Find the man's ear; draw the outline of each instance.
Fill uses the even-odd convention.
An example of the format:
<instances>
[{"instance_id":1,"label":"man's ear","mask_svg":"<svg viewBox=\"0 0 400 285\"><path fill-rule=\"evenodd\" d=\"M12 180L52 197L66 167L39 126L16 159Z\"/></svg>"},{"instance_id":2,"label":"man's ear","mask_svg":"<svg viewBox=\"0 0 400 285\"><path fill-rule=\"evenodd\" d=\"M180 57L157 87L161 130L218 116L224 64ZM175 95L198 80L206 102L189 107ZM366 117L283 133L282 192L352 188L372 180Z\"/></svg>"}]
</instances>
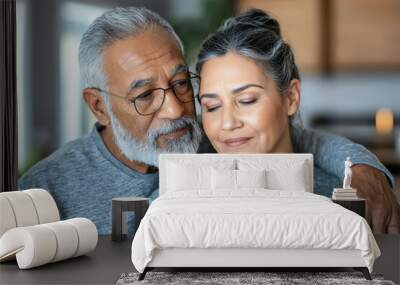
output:
<instances>
[{"instance_id":1,"label":"man's ear","mask_svg":"<svg viewBox=\"0 0 400 285\"><path fill-rule=\"evenodd\" d=\"M87 105L100 124L105 126L109 124L110 120L102 97L99 91L91 88L87 88L83 90L83 97Z\"/></svg>"},{"instance_id":2,"label":"man's ear","mask_svg":"<svg viewBox=\"0 0 400 285\"><path fill-rule=\"evenodd\" d=\"M296 112L299 108L300 104L300 88L301 82L297 79L293 79L290 83L289 87L286 94L287 94L287 116L291 116L296 113Z\"/></svg>"}]
</instances>

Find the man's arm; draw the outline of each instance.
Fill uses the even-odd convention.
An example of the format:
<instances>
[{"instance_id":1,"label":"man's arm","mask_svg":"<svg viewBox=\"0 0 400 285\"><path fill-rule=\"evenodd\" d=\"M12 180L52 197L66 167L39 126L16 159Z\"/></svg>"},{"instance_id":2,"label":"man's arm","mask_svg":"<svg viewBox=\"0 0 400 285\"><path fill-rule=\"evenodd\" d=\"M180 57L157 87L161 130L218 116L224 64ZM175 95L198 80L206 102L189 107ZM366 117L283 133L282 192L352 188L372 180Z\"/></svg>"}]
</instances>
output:
<instances>
[{"instance_id":1,"label":"man's arm","mask_svg":"<svg viewBox=\"0 0 400 285\"><path fill-rule=\"evenodd\" d=\"M361 198L366 199L366 218L375 233L393 233L397 234L400 233L400 207L390 185L384 174L378 170L362 164L359 164L352 167L352 185L357 191L357 195Z\"/></svg>"},{"instance_id":2,"label":"man's arm","mask_svg":"<svg viewBox=\"0 0 400 285\"><path fill-rule=\"evenodd\" d=\"M343 137L325 132L302 128L291 128L291 134L294 148L296 153L312 153L314 156L314 160L315 164L321 167L325 171L336 176L342 180L344 177L344 161L350 156L353 166L360 164L367 165L384 173L389 181L390 185L394 187L394 178L384 165L378 160L378 158L363 146L355 143Z\"/></svg>"},{"instance_id":3,"label":"man's arm","mask_svg":"<svg viewBox=\"0 0 400 285\"><path fill-rule=\"evenodd\" d=\"M367 203L367 210L366 217L374 232L379 233L383 232L396 233L400 233L400 207L392 190L394 183L394 179L391 174L375 156L360 144L356 144L345 138L331 134L308 129L292 128L291 132L295 152L304 153L313 153L314 157L314 162L325 171L336 176L342 181L344 177L344 162L347 156L351 158L353 165L352 186L357 189L357 195L362 198L365 198Z\"/></svg>"}]
</instances>

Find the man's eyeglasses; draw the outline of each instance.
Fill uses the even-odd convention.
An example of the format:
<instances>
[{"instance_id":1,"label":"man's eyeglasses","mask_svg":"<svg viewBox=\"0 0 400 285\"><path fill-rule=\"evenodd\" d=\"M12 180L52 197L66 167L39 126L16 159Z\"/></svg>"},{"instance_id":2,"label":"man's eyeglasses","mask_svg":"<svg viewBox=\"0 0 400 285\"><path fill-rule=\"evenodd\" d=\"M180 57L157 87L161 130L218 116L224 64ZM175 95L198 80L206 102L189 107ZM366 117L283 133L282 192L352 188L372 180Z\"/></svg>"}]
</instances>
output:
<instances>
[{"instance_id":1,"label":"man's eyeglasses","mask_svg":"<svg viewBox=\"0 0 400 285\"><path fill-rule=\"evenodd\" d=\"M99 88L93 87L91 88L99 91L118 98L125 99L129 104L133 104L137 112L141 115L145 116L153 114L157 112L162 106L165 100L165 95L168 90L172 90L176 98L182 103L186 103L193 102L196 95L198 95L200 79L201 78L197 75L189 72L187 77L185 78L174 80L171 84L169 88L158 88L150 89L139 94L130 94L130 93L126 96L117 95Z\"/></svg>"}]
</instances>

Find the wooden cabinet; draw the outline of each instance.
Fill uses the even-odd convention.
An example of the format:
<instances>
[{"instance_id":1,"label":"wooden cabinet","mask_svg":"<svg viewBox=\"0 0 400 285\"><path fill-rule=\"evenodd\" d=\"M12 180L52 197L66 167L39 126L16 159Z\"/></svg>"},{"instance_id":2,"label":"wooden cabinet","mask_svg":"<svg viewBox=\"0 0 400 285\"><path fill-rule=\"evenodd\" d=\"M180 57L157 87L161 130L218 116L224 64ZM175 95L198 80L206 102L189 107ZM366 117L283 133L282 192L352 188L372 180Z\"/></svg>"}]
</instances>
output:
<instances>
[{"instance_id":1,"label":"wooden cabinet","mask_svg":"<svg viewBox=\"0 0 400 285\"><path fill-rule=\"evenodd\" d=\"M395 0L282 0L238 0L237 5L237 14L253 6L267 11L280 22L284 38L293 47L297 63L301 72L385 70L400 70L400 1Z\"/></svg>"},{"instance_id":2,"label":"wooden cabinet","mask_svg":"<svg viewBox=\"0 0 400 285\"><path fill-rule=\"evenodd\" d=\"M343 70L368 68L369 69L400 69L400 1L396 0L336 0L332 2L332 31L331 35L332 55L332 64L335 69Z\"/></svg>"}]
</instances>

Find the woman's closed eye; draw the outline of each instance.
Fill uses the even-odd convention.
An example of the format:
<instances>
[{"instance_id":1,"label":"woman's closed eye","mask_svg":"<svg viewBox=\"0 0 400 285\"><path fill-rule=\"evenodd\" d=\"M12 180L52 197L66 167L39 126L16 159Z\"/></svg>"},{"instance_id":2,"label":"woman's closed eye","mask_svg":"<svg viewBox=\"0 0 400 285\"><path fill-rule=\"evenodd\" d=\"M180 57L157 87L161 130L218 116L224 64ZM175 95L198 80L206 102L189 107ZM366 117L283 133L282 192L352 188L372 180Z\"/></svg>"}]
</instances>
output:
<instances>
[{"instance_id":1,"label":"woman's closed eye","mask_svg":"<svg viewBox=\"0 0 400 285\"><path fill-rule=\"evenodd\" d=\"M253 99L245 99L239 100L239 102L240 104L249 105L257 102L257 99L255 98L251 98Z\"/></svg>"},{"instance_id":2,"label":"woman's closed eye","mask_svg":"<svg viewBox=\"0 0 400 285\"><path fill-rule=\"evenodd\" d=\"M237 100L238 104L243 105L250 105L256 103L258 100L258 96L245 96L237 98Z\"/></svg>"},{"instance_id":3,"label":"woman's closed eye","mask_svg":"<svg viewBox=\"0 0 400 285\"><path fill-rule=\"evenodd\" d=\"M222 106L222 102L217 98L209 98L205 96L200 96L200 103L202 111L209 112L213 112L217 110Z\"/></svg>"},{"instance_id":4,"label":"woman's closed eye","mask_svg":"<svg viewBox=\"0 0 400 285\"><path fill-rule=\"evenodd\" d=\"M239 97L235 99L236 103L235 103L237 107L243 106L247 106L255 104L258 100L258 96L242 96L244 97ZM207 112L214 112L221 108L222 106L223 105L219 102L211 102L207 99L206 98L207 101L204 100L201 105L202 105L202 109Z\"/></svg>"},{"instance_id":5,"label":"woman's closed eye","mask_svg":"<svg viewBox=\"0 0 400 285\"><path fill-rule=\"evenodd\" d=\"M220 105L203 105L203 110L204 108L206 112L213 112L217 110L219 107L220 109Z\"/></svg>"}]
</instances>

